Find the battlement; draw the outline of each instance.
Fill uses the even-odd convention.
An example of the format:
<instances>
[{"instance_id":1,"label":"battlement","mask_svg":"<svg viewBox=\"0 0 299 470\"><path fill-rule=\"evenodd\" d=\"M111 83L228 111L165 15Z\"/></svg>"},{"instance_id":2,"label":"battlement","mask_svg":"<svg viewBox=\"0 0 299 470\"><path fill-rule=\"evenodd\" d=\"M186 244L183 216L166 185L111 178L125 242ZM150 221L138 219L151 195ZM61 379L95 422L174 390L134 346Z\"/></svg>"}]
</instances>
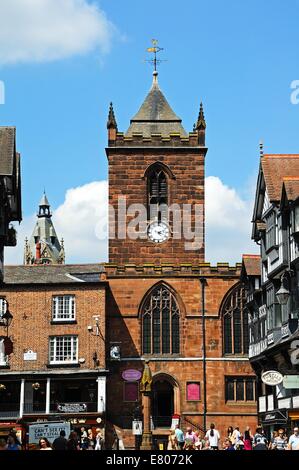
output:
<instances>
[{"instance_id":1,"label":"battlement","mask_svg":"<svg viewBox=\"0 0 299 470\"><path fill-rule=\"evenodd\" d=\"M237 263L233 266L230 266L229 263L219 263L215 266L213 266L209 263L201 263L194 265L191 263L172 264L168 263L158 265L150 263L146 263L142 265L133 264L133 263L121 265L109 263L105 263L103 266L107 275L107 278L127 276L138 277L141 275L147 277L159 277L163 276L168 277L202 277L200 276L209 277L225 276L232 277L240 277L242 263Z\"/></svg>"},{"instance_id":2,"label":"battlement","mask_svg":"<svg viewBox=\"0 0 299 470\"><path fill-rule=\"evenodd\" d=\"M163 135L159 133L153 133L150 137L146 137L141 133L133 133L132 136L127 136L123 133L117 132L114 139L109 139L108 144L109 147L204 147L204 142L200 143L197 132L190 132L188 137L182 136L178 133L171 133L168 135Z\"/></svg>"}]
</instances>

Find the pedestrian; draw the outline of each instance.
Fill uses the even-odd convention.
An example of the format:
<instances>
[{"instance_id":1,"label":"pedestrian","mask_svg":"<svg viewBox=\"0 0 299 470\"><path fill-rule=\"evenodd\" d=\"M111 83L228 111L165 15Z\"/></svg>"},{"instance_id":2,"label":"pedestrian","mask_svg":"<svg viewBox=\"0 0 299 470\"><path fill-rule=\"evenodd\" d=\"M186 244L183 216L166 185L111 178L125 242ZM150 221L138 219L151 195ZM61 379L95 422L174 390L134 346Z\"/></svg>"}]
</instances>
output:
<instances>
[{"instance_id":1,"label":"pedestrian","mask_svg":"<svg viewBox=\"0 0 299 470\"><path fill-rule=\"evenodd\" d=\"M299 450L299 430L297 426L296 426L293 431L293 433L290 437L288 443L288 450Z\"/></svg>"},{"instance_id":2,"label":"pedestrian","mask_svg":"<svg viewBox=\"0 0 299 470\"><path fill-rule=\"evenodd\" d=\"M13 450L13 451L17 450L21 450L21 446L17 438L15 433L11 433L8 435L7 442L7 450Z\"/></svg>"},{"instance_id":3,"label":"pedestrian","mask_svg":"<svg viewBox=\"0 0 299 470\"><path fill-rule=\"evenodd\" d=\"M226 438L223 444L223 450L232 451L236 450L234 446L229 438Z\"/></svg>"},{"instance_id":4,"label":"pedestrian","mask_svg":"<svg viewBox=\"0 0 299 470\"><path fill-rule=\"evenodd\" d=\"M44 437L39 439L39 445L40 449L38 450L52 450L52 448L50 443L47 438Z\"/></svg>"},{"instance_id":5,"label":"pedestrian","mask_svg":"<svg viewBox=\"0 0 299 470\"><path fill-rule=\"evenodd\" d=\"M231 441L233 445L237 445L236 444L238 441L240 437L241 432L240 434L239 428L240 427L236 426L233 432L231 437Z\"/></svg>"},{"instance_id":6,"label":"pedestrian","mask_svg":"<svg viewBox=\"0 0 299 470\"><path fill-rule=\"evenodd\" d=\"M177 450L177 449L176 441L175 430L171 430L169 434L168 439L167 450Z\"/></svg>"},{"instance_id":7,"label":"pedestrian","mask_svg":"<svg viewBox=\"0 0 299 470\"><path fill-rule=\"evenodd\" d=\"M67 440L65 437L66 435L65 430L61 430L60 432L60 436L56 438L53 442L52 446L53 450L67 450Z\"/></svg>"},{"instance_id":8,"label":"pedestrian","mask_svg":"<svg viewBox=\"0 0 299 470\"><path fill-rule=\"evenodd\" d=\"M273 443L272 444L271 450L285 450L287 447L287 439L284 434L284 430L281 428L280 430L279 428L277 435L274 439Z\"/></svg>"},{"instance_id":9,"label":"pedestrian","mask_svg":"<svg viewBox=\"0 0 299 470\"><path fill-rule=\"evenodd\" d=\"M195 439L194 446L195 450L202 450L202 449L204 445L204 441L201 439L200 432L201 431L197 430L196 429L194 437Z\"/></svg>"},{"instance_id":10,"label":"pedestrian","mask_svg":"<svg viewBox=\"0 0 299 470\"><path fill-rule=\"evenodd\" d=\"M85 427L81 427L80 445L81 450L86 450L88 447L88 439L87 432Z\"/></svg>"},{"instance_id":11,"label":"pedestrian","mask_svg":"<svg viewBox=\"0 0 299 470\"><path fill-rule=\"evenodd\" d=\"M256 429L256 434L254 435L253 444L253 450L268 450L267 446L268 444L267 438L265 437L264 432L261 426L258 426Z\"/></svg>"},{"instance_id":12,"label":"pedestrian","mask_svg":"<svg viewBox=\"0 0 299 470\"><path fill-rule=\"evenodd\" d=\"M67 450L76 451L76 450L80 450L80 447L78 441L78 436L76 432L74 431L72 431L69 436L67 443Z\"/></svg>"},{"instance_id":13,"label":"pedestrian","mask_svg":"<svg viewBox=\"0 0 299 470\"><path fill-rule=\"evenodd\" d=\"M229 426L227 430L227 438L231 441L232 436L233 432L233 427L231 426Z\"/></svg>"},{"instance_id":14,"label":"pedestrian","mask_svg":"<svg viewBox=\"0 0 299 470\"><path fill-rule=\"evenodd\" d=\"M245 431L244 434L244 450L252 450L252 448L253 436L251 435L249 426L247 426Z\"/></svg>"},{"instance_id":15,"label":"pedestrian","mask_svg":"<svg viewBox=\"0 0 299 470\"><path fill-rule=\"evenodd\" d=\"M178 449L179 450L183 450L185 441L184 437L184 433L183 432L180 428L181 427L177 424L175 427L175 433Z\"/></svg>"},{"instance_id":16,"label":"pedestrian","mask_svg":"<svg viewBox=\"0 0 299 470\"><path fill-rule=\"evenodd\" d=\"M94 450L95 444L95 440L92 428L90 428L87 430L88 442L88 450Z\"/></svg>"},{"instance_id":17,"label":"pedestrian","mask_svg":"<svg viewBox=\"0 0 299 470\"><path fill-rule=\"evenodd\" d=\"M210 447L214 450L218 450L219 448L220 435L218 430L216 429L215 428L215 424L213 423L211 423L210 428L210 430L208 430L205 437L209 442Z\"/></svg>"},{"instance_id":18,"label":"pedestrian","mask_svg":"<svg viewBox=\"0 0 299 470\"><path fill-rule=\"evenodd\" d=\"M103 438L102 432L100 428L97 428L96 431L96 435L95 442L96 440L95 446L95 450L103 450L104 439Z\"/></svg>"},{"instance_id":19,"label":"pedestrian","mask_svg":"<svg viewBox=\"0 0 299 470\"><path fill-rule=\"evenodd\" d=\"M245 443L244 445L243 435L240 433L239 437L235 444L235 450L244 450L244 447Z\"/></svg>"},{"instance_id":20,"label":"pedestrian","mask_svg":"<svg viewBox=\"0 0 299 470\"><path fill-rule=\"evenodd\" d=\"M7 450L7 444L5 440L6 439L0 439L0 451L5 450Z\"/></svg>"}]
</instances>

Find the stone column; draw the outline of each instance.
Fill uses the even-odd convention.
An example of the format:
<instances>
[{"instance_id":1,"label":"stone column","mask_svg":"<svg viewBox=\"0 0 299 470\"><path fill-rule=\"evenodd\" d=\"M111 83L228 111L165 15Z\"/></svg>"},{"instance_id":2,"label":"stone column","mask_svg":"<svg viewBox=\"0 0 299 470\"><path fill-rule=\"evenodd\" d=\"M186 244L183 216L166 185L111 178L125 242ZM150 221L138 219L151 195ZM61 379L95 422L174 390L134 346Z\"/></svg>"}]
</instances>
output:
<instances>
[{"instance_id":1,"label":"stone column","mask_svg":"<svg viewBox=\"0 0 299 470\"><path fill-rule=\"evenodd\" d=\"M152 442L151 419L151 392L143 392L142 396L143 410L143 424L142 443L140 449L143 450L152 450Z\"/></svg>"},{"instance_id":2,"label":"stone column","mask_svg":"<svg viewBox=\"0 0 299 470\"><path fill-rule=\"evenodd\" d=\"M25 379L21 379L20 396L20 402L19 417L21 418L23 417L24 407L24 401L25 383Z\"/></svg>"},{"instance_id":3,"label":"stone column","mask_svg":"<svg viewBox=\"0 0 299 470\"><path fill-rule=\"evenodd\" d=\"M51 392L50 388L51 382L51 378L49 377L47 378L46 389L46 410L45 412L46 414L50 414L50 402Z\"/></svg>"},{"instance_id":4,"label":"stone column","mask_svg":"<svg viewBox=\"0 0 299 470\"><path fill-rule=\"evenodd\" d=\"M104 376L102 376L97 378L98 387L97 402L97 412L99 413L103 413L105 412L106 404L106 377Z\"/></svg>"}]
</instances>

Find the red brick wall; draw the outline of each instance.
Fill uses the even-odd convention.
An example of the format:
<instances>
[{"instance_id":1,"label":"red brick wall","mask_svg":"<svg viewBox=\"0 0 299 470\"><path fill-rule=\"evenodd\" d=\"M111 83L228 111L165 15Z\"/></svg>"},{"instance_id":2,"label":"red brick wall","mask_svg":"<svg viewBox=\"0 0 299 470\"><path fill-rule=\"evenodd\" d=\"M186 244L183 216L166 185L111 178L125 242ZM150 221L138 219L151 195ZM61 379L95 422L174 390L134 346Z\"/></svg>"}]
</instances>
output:
<instances>
[{"instance_id":1,"label":"red brick wall","mask_svg":"<svg viewBox=\"0 0 299 470\"><path fill-rule=\"evenodd\" d=\"M180 360L174 361L151 361L150 365L153 373L164 373L169 375L177 381L180 389L180 397L181 413L193 422L203 425L203 402L186 402L186 381L200 381L203 394L203 365L202 360L188 361L187 358L195 358L202 357L201 285L198 278L186 277L164 277L160 279L147 277L133 278L128 275L121 278L113 277L109 279L110 291L107 296L108 328L108 341L120 341L122 357L141 357L141 321L138 315L142 300L151 287L160 281L167 283L177 294L181 301L181 312L182 316L180 322L181 347ZM254 430L256 423L256 403L247 404L241 403L229 404L225 402L225 375L255 376L249 362L246 358L240 361L228 360L208 360L212 358L224 359L222 345L222 320L220 316L220 309L223 298L229 290L239 279L235 276L227 276L219 269L213 276L207 277L206 296L206 337L207 365L207 425L214 421L223 436L229 425L239 425L243 431L248 424ZM143 370L143 361L128 361L119 363L112 363L111 375L109 379L108 410L114 415L131 415L134 409L134 404L123 403L123 380L121 376L123 370L131 368Z\"/></svg>"},{"instance_id":2,"label":"red brick wall","mask_svg":"<svg viewBox=\"0 0 299 470\"><path fill-rule=\"evenodd\" d=\"M105 369L105 286L64 286L55 285L51 286L37 286L25 287L17 286L9 288L2 287L0 295L5 296L9 303L9 308L14 317L9 330L9 335L13 341L13 352L9 358L10 370L14 371L39 370L46 370L49 359L49 336L64 335L78 335L78 358L85 358L85 363L80 365L80 369L94 369L94 364L92 358L94 351L97 351L97 355L100 362L100 367ZM76 299L76 324L57 324L51 325L52 311L52 295L74 294ZM96 336L87 330L88 325L96 325L92 315L99 315L101 336ZM24 361L23 354L29 349L37 353L37 361ZM4 328L0 334L5 334Z\"/></svg>"},{"instance_id":3,"label":"red brick wall","mask_svg":"<svg viewBox=\"0 0 299 470\"><path fill-rule=\"evenodd\" d=\"M109 203L114 209L118 221L118 197L122 195L127 197L127 206L137 203L147 205L147 182L144 176L147 167L157 161L163 162L170 168L176 179L168 178L169 190L169 204L200 204L204 209L204 159L205 149L185 149L181 153L176 149L152 149L142 148L131 150L116 149L107 148L109 164ZM172 238L161 244L156 244L148 240L132 240L128 239L122 240L117 238L109 240L109 262L121 264L130 263L140 264L150 262L157 264L164 263L197 263L204 260L204 246L200 249L192 251L185 251L185 239L176 240ZM126 217L126 227L129 222L134 217ZM192 212L192 227L194 227L194 212Z\"/></svg>"}]
</instances>

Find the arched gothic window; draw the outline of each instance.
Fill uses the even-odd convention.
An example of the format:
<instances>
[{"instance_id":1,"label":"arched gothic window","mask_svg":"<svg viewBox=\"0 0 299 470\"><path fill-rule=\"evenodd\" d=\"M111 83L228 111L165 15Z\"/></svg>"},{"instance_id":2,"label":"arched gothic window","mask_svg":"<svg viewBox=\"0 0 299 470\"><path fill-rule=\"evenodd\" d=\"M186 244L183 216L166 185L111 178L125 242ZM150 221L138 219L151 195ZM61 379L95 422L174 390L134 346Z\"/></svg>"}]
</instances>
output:
<instances>
[{"instance_id":1,"label":"arched gothic window","mask_svg":"<svg viewBox=\"0 0 299 470\"><path fill-rule=\"evenodd\" d=\"M241 354L248 354L248 313L245 307L245 294L244 289L241 284L239 284L231 291L230 291L225 300L222 307L223 329L223 344L224 354L240 355Z\"/></svg>"},{"instance_id":2,"label":"arched gothic window","mask_svg":"<svg viewBox=\"0 0 299 470\"><path fill-rule=\"evenodd\" d=\"M150 172L148 176L147 184L148 190L148 219L151 220L157 218L159 222L163 220L167 220L168 214L167 210L168 200L168 185L167 176L165 172L159 164L155 164Z\"/></svg>"},{"instance_id":3,"label":"arched gothic window","mask_svg":"<svg viewBox=\"0 0 299 470\"><path fill-rule=\"evenodd\" d=\"M146 299L141 312L142 324L142 344L143 354L178 354L180 350L180 344L179 325L180 311L175 297L167 287L163 285L158 285L151 291Z\"/></svg>"}]
</instances>

